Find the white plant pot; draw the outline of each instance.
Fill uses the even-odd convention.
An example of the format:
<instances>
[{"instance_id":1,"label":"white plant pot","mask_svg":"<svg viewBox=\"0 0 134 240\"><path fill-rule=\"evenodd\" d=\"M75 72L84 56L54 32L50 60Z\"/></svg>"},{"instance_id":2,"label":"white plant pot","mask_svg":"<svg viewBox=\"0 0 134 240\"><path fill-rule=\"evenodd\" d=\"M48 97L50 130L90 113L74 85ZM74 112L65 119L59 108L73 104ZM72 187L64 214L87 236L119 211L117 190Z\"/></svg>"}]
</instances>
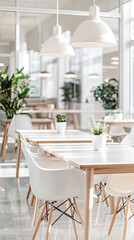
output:
<instances>
[{"instance_id":1,"label":"white plant pot","mask_svg":"<svg viewBox=\"0 0 134 240\"><path fill-rule=\"evenodd\" d=\"M122 121L123 119L123 113L116 113L115 116L115 120Z\"/></svg>"},{"instance_id":2,"label":"white plant pot","mask_svg":"<svg viewBox=\"0 0 134 240\"><path fill-rule=\"evenodd\" d=\"M56 122L56 129L58 133L63 134L65 133L66 126L66 122Z\"/></svg>"},{"instance_id":3,"label":"white plant pot","mask_svg":"<svg viewBox=\"0 0 134 240\"><path fill-rule=\"evenodd\" d=\"M96 150L101 150L105 149L106 142L107 136L106 134L101 134L103 135L92 135L92 143L95 151Z\"/></svg>"}]
</instances>

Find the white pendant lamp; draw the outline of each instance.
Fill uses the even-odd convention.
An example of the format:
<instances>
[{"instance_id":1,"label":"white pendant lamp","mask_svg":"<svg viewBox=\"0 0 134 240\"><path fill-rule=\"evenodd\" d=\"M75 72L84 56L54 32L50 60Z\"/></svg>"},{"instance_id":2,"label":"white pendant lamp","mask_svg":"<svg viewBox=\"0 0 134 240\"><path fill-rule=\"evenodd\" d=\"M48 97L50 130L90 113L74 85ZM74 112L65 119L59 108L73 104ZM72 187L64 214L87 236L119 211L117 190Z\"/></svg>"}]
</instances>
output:
<instances>
[{"instance_id":1,"label":"white pendant lamp","mask_svg":"<svg viewBox=\"0 0 134 240\"><path fill-rule=\"evenodd\" d=\"M76 78L76 76L75 72L73 72L69 71L71 72L66 72L65 74L65 78Z\"/></svg>"},{"instance_id":2,"label":"white pendant lamp","mask_svg":"<svg viewBox=\"0 0 134 240\"><path fill-rule=\"evenodd\" d=\"M58 0L57 1L57 24L53 29L53 33L52 37L48 38L44 44L43 43L41 49L40 53L41 55L50 56L58 57L62 57L75 56L74 51L72 47L69 43L67 39L62 35L62 31L61 27L58 23Z\"/></svg>"},{"instance_id":3,"label":"white pendant lamp","mask_svg":"<svg viewBox=\"0 0 134 240\"><path fill-rule=\"evenodd\" d=\"M94 5L89 8L89 14L90 14L89 18L78 26L73 35L71 45L75 47L88 47L86 48L93 47L98 48L113 47L117 45L115 37L109 26L103 21L100 19L99 12L99 7L95 5L95 1L94 0Z\"/></svg>"}]
</instances>

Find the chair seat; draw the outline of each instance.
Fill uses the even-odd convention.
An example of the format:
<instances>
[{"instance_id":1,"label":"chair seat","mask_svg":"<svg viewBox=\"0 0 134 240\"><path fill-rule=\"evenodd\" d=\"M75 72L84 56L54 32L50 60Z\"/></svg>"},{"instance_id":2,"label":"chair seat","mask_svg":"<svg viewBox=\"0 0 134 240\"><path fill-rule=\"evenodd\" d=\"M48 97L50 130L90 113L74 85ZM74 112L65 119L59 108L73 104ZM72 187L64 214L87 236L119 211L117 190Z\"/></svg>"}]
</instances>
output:
<instances>
[{"instance_id":1,"label":"chair seat","mask_svg":"<svg viewBox=\"0 0 134 240\"><path fill-rule=\"evenodd\" d=\"M134 175L133 173L131 174L122 174L110 175L108 178L107 184L105 190L108 194L112 196L125 197L129 196L134 194Z\"/></svg>"}]
</instances>

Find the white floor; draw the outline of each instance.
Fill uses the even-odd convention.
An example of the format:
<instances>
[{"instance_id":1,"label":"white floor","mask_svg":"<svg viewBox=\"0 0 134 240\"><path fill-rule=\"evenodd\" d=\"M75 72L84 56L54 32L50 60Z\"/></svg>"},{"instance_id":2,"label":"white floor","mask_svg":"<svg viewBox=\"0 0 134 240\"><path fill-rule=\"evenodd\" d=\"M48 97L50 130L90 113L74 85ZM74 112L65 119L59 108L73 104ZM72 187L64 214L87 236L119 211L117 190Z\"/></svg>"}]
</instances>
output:
<instances>
[{"instance_id":1,"label":"white floor","mask_svg":"<svg viewBox=\"0 0 134 240\"><path fill-rule=\"evenodd\" d=\"M28 170L26 166L25 161L22 155L21 168L20 173L21 177L18 179L15 178L16 154L13 160L8 160L10 159L12 146L10 146L7 153L5 162L3 163L0 157L0 240L31 240L34 229L31 225L32 221L34 207L30 206L30 198L27 202L26 196L29 185ZM97 227L94 226L98 205L95 201L93 212L92 240L103 240L101 239L110 240L118 240L122 239L123 225L123 219L124 215L121 211L117 216L113 230L109 238L107 235L108 230L112 216L109 209L104 202L101 209L99 220ZM75 240L75 237L71 220L64 216L52 227L50 234L50 240ZM128 224L126 240L134 240L134 216L128 222ZM46 226L47 222L43 221L40 228L36 240L44 240L45 236ZM83 240L83 233L81 225L77 224L79 240ZM78 204L83 215L84 200L83 199L78 199ZM59 213L55 211L53 215L53 222L58 215L59 217Z\"/></svg>"}]
</instances>

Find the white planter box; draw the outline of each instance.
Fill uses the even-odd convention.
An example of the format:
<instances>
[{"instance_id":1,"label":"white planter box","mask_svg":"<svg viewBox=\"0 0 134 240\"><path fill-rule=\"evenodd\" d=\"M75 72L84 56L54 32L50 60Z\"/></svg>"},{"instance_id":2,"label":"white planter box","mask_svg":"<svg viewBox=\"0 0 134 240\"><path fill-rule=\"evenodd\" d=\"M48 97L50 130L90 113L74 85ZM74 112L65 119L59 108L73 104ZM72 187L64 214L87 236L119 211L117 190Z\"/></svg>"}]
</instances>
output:
<instances>
[{"instance_id":1,"label":"white planter box","mask_svg":"<svg viewBox=\"0 0 134 240\"><path fill-rule=\"evenodd\" d=\"M58 133L63 134L64 134L66 127L66 122L56 122L56 129Z\"/></svg>"},{"instance_id":2,"label":"white planter box","mask_svg":"<svg viewBox=\"0 0 134 240\"><path fill-rule=\"evenodd\" d=\"M106 134L101 134L103 135L92 135L92 143L95 151L96 150L101 150L105 149L106 141L107 138Z\"/></svg>"}]
</instances>

